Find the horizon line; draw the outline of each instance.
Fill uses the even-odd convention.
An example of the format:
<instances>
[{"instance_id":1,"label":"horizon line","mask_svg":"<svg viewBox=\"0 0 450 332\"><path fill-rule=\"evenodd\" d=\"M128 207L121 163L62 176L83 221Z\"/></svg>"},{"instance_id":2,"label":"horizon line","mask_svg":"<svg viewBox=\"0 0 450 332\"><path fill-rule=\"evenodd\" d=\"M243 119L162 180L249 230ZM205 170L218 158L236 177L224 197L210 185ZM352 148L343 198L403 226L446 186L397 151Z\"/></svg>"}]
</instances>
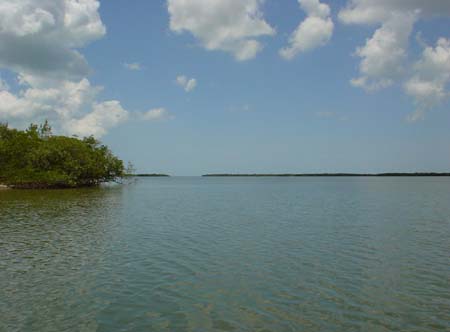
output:
<instances>
[{"instance_id":1,"label":"horizon line","mask_svg":"<svg viewBox=\"0 0 450 332\"><path fill-rule=\"evenodd\" d=\"M164 173L142 173L131 175L138 177L421 177L443 177L450 176L450 172L393 172L371 173L355 173L339 172L335 173L325 172L323 173L209 173L198 175L172 175Z\"/></svg>"}]
</instances>

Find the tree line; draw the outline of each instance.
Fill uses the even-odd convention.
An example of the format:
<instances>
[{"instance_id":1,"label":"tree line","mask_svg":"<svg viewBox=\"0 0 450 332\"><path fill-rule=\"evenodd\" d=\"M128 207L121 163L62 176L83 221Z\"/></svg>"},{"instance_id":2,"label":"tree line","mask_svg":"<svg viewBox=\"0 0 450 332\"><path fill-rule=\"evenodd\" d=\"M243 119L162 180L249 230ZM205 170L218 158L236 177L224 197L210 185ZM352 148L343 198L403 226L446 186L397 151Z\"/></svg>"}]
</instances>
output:
<instances>
[{"instance_id":1,"label":"tree line","mask_svg":"<svg viewBox=\"0 0 450 332\"><path fill-rule=\"evenodd\" d=\"M53 135L49 124L46 120L42 125L31 124L27 130L19 130L11 128L6 124L0 123L0 183L17 188L63 188L95 186L105 182L116 181L126 175L123 161L113 155L107 146L103 145L97 140L93 136L82 138Z\"/></svg>"}]
</instances>

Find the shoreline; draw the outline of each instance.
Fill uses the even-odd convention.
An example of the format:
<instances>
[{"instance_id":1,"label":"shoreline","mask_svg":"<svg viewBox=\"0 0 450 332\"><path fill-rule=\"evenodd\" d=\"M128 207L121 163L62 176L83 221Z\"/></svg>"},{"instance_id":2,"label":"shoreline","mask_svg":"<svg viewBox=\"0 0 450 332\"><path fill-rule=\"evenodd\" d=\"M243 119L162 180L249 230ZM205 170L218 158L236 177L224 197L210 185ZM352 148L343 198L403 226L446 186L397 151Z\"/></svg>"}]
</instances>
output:
<instances>
[{"instance_id":1,"label":"shoreline","mask_svg":"<svg viewBox=\"0 0 450 332\"><path fill-rule=\"evenodd\" d=\"M75 189L92 188L99 187L103 183L95 184L83 185L71 186L58 184L56 185L52 185L40 183L15 184L12 184L8 185L0 183L0 191L7 190L60 190Z\"/></svg>"},{"instance_id":2,"label":"shoreline","mask_svg":"<svg viewBox=\"0 0 450 332\"><path fill-rule=\"evenodd\" d=\"M170 175L166 174L153 173L149 174L144 173L142 174L131 174L126 176L131 177L171 177Z\"/></svg>"},{"instance_id":3,"label":"shoreline","mask_svg":"<svg viewBox=\"0 0 450 332\"><path fill-rule=\"evenodd\" d=\"M207 174L201 176L203 177L450 177L450 173L420 173L415 173L318 173L292 174L288 173L284 174Z\"/></svg>"}]
</instances>

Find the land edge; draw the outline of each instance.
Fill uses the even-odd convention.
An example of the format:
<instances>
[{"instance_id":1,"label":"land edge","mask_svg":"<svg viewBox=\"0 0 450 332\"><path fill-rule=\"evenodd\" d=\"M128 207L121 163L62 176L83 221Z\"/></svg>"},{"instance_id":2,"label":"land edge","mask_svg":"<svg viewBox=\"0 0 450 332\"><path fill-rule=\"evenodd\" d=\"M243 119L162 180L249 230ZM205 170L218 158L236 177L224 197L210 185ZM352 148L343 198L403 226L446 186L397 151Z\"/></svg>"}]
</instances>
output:
<instances>
[{"instance_id":1,"label":"land edge","mask_svg":"<svg viewBox=\"0 0 450 332\"><path fill-rule=\"evenodd\" d=\"M58 184L52 185L44 184L36 182L37 183L15 184L8 184L10 185L0 183L0 191L5 190L17 189L20 190L45 190L66 189L73 189L90 188L94 188L99 186L100 184L79 185L73 186L64 185ZM109 181L112 182L116 182L114 181Z\"/></svg>"},{"instance_id":2,"label":"land edge","mask_svg":"<svg viewBox=\"0 0 450 332\"><path fill-rule=\"evenodd\" d=\"M148 174L142 173L144 174L126 174L125 177L170 177L170 175L166 174L152 173Z\"/></svg>"},{"instance_id":3,"label":"land edge","mask_svg":"<svg viewBox=\"0 0 450 332\"><path fill-rule=\"evenodd\" d=\"M310 173L298 174L294 173L278 174L227 174L228 173L220 174L206 174L200 176L202 177L450 177L450 173L438 173L432 172L428 173L424 172L417 172L415 173ZM156 174L128 174L124 177L171 177L171 175L154 173ZM20 186L7 185L0 183L0 190L21 189ZM40 188L29 188L32 189L43 189L39 187Z\"/></svg>"},{"instance_id":4,"label":"land edge","mask_svg":"<svg viewBox=\"0 0 450 332\"><path fill-rule=\"evenodd\" d=\"M437 177L450 176L450 173L421 172L416 172L414 173L303 173L297 174L293 173L279 174L226 174L228 173L220 174L207 174L201 176L203 177L341 177L405 177Z\"/></svg>"},{"instance_id":5,"label":"land edge","mask_svg":"<svg viewBox=\"0 0 450 332\"><path fill-rule=\"evenodd\" d=\"M77 186L73 187L61 186L48 186L36 183L23 185L8 185L1 183L0 184L0 191L6 190L17 189L76 189L90 187L94 187L92 186ZM150 174L128 174L124 175L124 178L131 177L170 177L170 175L164 174L154 173Z\"/></svg>"}]
</instances>

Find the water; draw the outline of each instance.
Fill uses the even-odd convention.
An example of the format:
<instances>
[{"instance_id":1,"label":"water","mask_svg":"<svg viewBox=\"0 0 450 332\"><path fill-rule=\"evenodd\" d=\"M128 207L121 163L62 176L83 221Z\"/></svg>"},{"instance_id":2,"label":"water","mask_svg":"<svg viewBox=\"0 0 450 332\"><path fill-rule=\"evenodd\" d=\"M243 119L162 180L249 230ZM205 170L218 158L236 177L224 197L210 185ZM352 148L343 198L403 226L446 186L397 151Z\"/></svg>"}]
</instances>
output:
<instances>
[{"instance_id":1,"label":"water","mask_svg":"<svg viewBox=\"0 0 450 332\"><path fill-rule=\"evenodd\" d=\"M0 331L347 331L450 331L450 178L148 178L126 186L87 190L47 191L0 191Z\"/></svg>"}]
</instances>

